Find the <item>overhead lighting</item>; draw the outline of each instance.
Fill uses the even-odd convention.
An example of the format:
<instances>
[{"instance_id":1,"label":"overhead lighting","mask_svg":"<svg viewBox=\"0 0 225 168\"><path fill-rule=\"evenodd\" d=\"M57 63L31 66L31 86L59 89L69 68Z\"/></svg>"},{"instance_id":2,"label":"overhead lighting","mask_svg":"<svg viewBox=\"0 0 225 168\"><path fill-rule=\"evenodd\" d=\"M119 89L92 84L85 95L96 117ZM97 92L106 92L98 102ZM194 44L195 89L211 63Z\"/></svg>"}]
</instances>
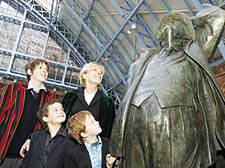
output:
<instances>
[{"instance_id":1,"label":"overhead lighting","mask_svg":"<svg viewBox=\"0 0 225 168\"><path fill-rule=\"evenodd\" d=\"M132 29L136 29L136 23L132 23L131 27Z\"/></svg>"},{"instance_id":2,"label":"overhead lighting","mask_svg":"<svg viewBox=\"0 0 225 168\"><path fill-rule=\"evenodd\" d=\"M104 58L106 62L107 61L108 61L110 56L107 56Z\"/></svg>"},{"instance_id":3,"label":"overhead lighting","mask_svg":"<svg viewBox=\"0 0 225 168\"><path fill-rule=\"evenodd\" d=\"M127 33L130 34L132 33L131 30L132 29L128 29Z\"/></svg>"}]
</instances>

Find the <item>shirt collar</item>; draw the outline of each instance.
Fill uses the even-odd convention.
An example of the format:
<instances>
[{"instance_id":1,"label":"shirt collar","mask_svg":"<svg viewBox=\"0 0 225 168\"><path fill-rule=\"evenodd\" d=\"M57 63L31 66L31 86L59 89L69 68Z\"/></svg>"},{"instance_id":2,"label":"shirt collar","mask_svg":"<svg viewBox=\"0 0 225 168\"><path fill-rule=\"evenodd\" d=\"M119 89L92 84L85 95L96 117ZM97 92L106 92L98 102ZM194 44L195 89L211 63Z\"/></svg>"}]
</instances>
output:
<instances>
[{"instance_id":1,"label":"shirt collar","mask_svg":"<svg viewBox=\"0 0 225 168\"><path fill-rule=\"evenodd\" d=\"M100 136L97 136L98 140L96 143L92 144L90 144L84 141L85 146L88 148L90 148L92 146L98 146L102 144L102 141Z\"/></svg>"},{"instance_id":2,"label":"shirt collar","mask_svg":"<svg viewBox=\"0 0 225 168\"><path fill-rule=\"evenodd\" d=\"M38 92L42 89L46 91L44 92L47 92L47 90L45 86L44 85L43 83L39 90L35 90L31 82L29 81L28 85L27 90L29 89L33 89L36 93L40 93Z\"/></svg>"},{"instance_id":3,"label":"shirt collar","mask_svg":"<svg viewBox=\"0 0 225 168\"><path fill-rule=\"evenodd\" d=\"M61 127L58 132L57 132L55 136L60 135L66 137L67 136L67 132L65 127L63 126L61 126ZM47 126L45 129L45 130L50 136L50 131L49 133L48 128Z\"/></svg>"}]
</instances>

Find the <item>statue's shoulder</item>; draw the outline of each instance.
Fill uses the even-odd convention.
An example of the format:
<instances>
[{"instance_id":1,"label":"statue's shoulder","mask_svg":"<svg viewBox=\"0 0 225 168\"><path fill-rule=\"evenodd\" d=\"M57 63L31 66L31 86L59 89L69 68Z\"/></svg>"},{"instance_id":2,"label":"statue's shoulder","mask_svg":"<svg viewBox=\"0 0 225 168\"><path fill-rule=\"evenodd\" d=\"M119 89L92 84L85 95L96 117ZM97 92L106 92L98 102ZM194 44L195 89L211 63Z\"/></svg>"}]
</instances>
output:
<instances>
[{"instance_id":1,"label":"statue's shoulder","mask_svg":"<svg viewBox=\"0 0 225 168\"><path fill-rule=\"evenodd\" d=\"M142 53L141 54L139 58L135 62L131 64L130 69L128 74L128 78L127 83L128 81L128 86L130 86L134 79L137 78L137 77L140 73L146 62L154 55L160 52L161 49L159 48L141 48Z\"/></svg>"},{"instance_id":2,"label":"statue's shoulder","mask_svg":"<svg viewBox=\"0 0 225 168\"><path fill-rule=\"evenodd\" d=\"M143 60L147 60L148 59L153 55L157 53L162 49L160 48L140 48L141 52L142 52L138 60L136 61Z\"/></svg>"},{"instance_id":3,"label":"statue's shoulder","mask_svg":"<svg viewBox=\"0 0 225 168\"><path fill-rule=\"evenodd\" d=\"M144 48L146 49L141 49L141 51L143 51L140 56L135 62L131 64L130 69L137 67L135 66L142 67L145 62L152 56L160 51L160 48Z\"/></svg>"}]
</instances>

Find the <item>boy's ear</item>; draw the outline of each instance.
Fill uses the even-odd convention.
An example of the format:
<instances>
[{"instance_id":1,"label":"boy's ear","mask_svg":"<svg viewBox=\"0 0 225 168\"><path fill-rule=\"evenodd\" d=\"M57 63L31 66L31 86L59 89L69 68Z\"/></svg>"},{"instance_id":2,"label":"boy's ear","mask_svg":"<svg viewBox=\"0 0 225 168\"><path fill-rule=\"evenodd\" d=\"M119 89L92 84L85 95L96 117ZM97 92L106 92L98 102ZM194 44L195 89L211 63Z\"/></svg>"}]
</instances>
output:
<instances>
[{"instance_id":1,"label":"boy's ear","mask_svg":"<svg viewBox=\"0 0 225 168\"><path fill-rule=\"evenodd\" d=\"M46 124L49 120L50 119L46 116L43 116L42 119Z\"/></svg>"},{"instance_id":2,"label":"boy's ear","mask_svg":"<svg viewBox=\"0 0 225 168\"><path fill-rule=\"evenodd\" d=\"M83 132L80 133L80 134L82 138L86 138L87 137L87 133Z\"/></svg>"},{"instance_id":3,"label":"boy's ear","mask_svg":"<svg viewBox=\"0 0 225 168\"><path fill-rule=\"evenodd\" d=\"M27 72L26 73L31 76L32 76L32 72L31 69L27 69Z\"/></svg>"}]
</instances>

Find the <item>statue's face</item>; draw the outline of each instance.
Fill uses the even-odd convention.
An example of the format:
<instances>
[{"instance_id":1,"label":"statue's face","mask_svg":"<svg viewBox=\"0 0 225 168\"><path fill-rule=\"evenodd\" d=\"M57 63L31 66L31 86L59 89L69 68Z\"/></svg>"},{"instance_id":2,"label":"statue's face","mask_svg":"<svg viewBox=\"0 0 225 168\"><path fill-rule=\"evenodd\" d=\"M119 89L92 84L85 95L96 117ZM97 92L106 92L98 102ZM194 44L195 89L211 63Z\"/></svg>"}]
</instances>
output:
<instances>
[{"instance_id":1,"label":"statue's face","mask_svg":"<svg viewBox=\"0 0 225 168\"><path fill-rule=\"evenodd\" d=\"M178 51L183 48L183 42L186 37L187 37L183 27L182 23L178 22L169 22L164 28L161 34L160 43L161 47L164 48L171 50L172 49Z\"/></svg>"}]
</instances>

